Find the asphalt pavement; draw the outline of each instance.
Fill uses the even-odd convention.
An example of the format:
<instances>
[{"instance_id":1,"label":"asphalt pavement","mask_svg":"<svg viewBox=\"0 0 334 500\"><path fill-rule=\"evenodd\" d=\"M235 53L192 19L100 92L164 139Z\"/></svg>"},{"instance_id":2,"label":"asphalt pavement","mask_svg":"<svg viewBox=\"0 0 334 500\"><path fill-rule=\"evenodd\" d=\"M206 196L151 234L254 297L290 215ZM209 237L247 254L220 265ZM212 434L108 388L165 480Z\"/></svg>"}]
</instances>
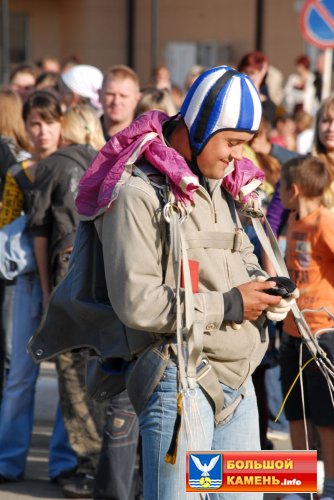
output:
<instances>
[{"instance_id":1,"label":"asphalt pavement","mask_svg":"<svg viewBox=\"0 0 334 500\"><path fill-rule=\"evenodd\" d=\"M35 421L31 446L29 453L25 479L19 482L0 484L0 500L25 500L38 499L47 500L64 498L60 486L50 482L48 478L47 468L48 456L48 445L55 414L57 402L57 380L53 363L44 363L41 368L41 372L38 381L36 390ZM275 449L291 449L290 439L287 437L286 439L274 441ZM278 494L264 494L265 500L276 500L280 498Z\"/></svg>"},{"instance_id":2,"label":"asphalt pavement","mask_svg":"<svg viewBox=\"0 0 334 500\"><path fill-rule=\"evenodd\" d=\"M0 484L0 500L20 500L41 499L45 500L54 499L63 499L61 488L57 485L50 482L48 478L47 468L48 458L48 444L56 411L57 399L57 380L53 363L44 363L41 368L36 390L35 415L35 422L32 441L27 464L25 479L19 482L7 483Z\"/></svg>"}]
</instances>

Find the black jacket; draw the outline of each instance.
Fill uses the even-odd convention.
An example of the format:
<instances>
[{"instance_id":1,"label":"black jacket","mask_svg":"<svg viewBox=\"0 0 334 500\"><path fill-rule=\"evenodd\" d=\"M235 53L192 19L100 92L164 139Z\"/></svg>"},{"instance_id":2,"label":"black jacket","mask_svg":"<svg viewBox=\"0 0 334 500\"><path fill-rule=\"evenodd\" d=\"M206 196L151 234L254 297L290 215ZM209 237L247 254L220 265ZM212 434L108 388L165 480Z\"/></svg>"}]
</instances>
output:
<instances>
[{"instance_id":1,"label":"black jacket","mask_svg":"<svg viewBox=\"0 0 334 500\"><path fill-rule=\"evenodd\" d=\"M38 163L35 182L31 197L31 204L29 216L29 226L35 236L46 236L49 240L49 247L51 263L55 261L58 254L68 248L73 246L78 219L74 202L80 178L98 153L91 146L79 145L68 145Z\"/></svg>"}]
</instances>

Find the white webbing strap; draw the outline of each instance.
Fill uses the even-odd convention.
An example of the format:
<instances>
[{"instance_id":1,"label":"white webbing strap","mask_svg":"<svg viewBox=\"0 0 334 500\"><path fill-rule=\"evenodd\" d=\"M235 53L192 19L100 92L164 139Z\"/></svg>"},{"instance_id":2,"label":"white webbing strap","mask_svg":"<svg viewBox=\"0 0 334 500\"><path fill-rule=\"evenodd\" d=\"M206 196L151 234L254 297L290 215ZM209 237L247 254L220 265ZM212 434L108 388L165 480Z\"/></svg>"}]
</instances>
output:
<instances>
[{"instance_id":1,"label":"white webbing strap","mask_svg":"<svg viewBox=\"0 0 334 500\"><path fill-rule=\"evenodd\" d=\"M186 248L186 243L182 232L182 228L180 226L181 255L182 253L182 269L184 281L184 292L185 314L185 333L187 337L186 348L186 368L188 385L190 389L194 389L196 382L196 365L203 348L203 342L202 338L203 332L203 321L194 321L194 305L192 285L189 263Z\"/></svg>"},{"instance_id":2,"label":"white webbing strap","mask_svg":"<svg viewBox=\"0 0 334 500\"><path fill-rule=\"evenodd\" d=\"M251 217L252 223L257 236L263 248L275 269L277 275L290 278L284 259L279 248L277 240L265 215L263 216L267 232L265 232L262 224L259 218ZM296 302L290 307L293 314L299 331L303 339L307 345L312 355L315 356L320 355L327 358L325 351L320 347L309 327Z\"/></svg>"},{"instance_id":3,"label":"white webbing strap","mask_svg":"<svg viewBox=\"0 0 334 500\"><path fill-rule=\"evenodd\" d=\"M180 257L181 253L180 248L180 237L179 222L177 212L171 215L169 220L170 224L170 229L171 251L175 285L176 301L176 326L177 348L178 365L180 377L180 382L183 390L187 390L187 385L185 363L183 352L182 324L182 320L180 298L180 284L181 278Z\"/></svg>"},{"instance_id":4,"label":"white webbing strap","mask_svg":"<svg viewBox=\"0 0 334 500\"><path fill-rule=\"evenodd\" d=\"M173 213L170 218L170 226L171 248L173 264L174 277L176 289L176 302L177 332L176 330L178 359L181 386L185 390L195 388L196 378L196 366L203 347L203 341L202 337L203 331L203 321L194 321L194 304L191 277L185 241L182 231L178 213ZM181 266L182 270L184 283L184 300L185 326L182 325L181 302L180 296L181 274ZM186 342L184 342L183 333L186 337Z\"/></svg>"}]
</instances>

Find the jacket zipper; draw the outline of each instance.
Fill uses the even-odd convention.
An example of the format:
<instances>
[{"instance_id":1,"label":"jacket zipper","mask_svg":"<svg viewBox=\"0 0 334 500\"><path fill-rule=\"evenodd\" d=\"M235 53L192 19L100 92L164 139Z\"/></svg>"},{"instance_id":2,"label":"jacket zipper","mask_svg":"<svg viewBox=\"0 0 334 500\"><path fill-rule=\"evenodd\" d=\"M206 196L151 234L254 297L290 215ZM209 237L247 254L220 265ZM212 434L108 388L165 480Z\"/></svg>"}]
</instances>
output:
<instances>
[{"instance_id":1,"label":"jacket zipper","mask_svg":"<svg viewBox=\"0 0 334 500\"><path fill-rule=\"evenodd\" d=\"M214 200L216 193L218 189L221 189L221 183L217 183L212 192L212 198L211 200L213 208L214 216L214 221L216 225L218 221L218 217Z\"/></svg>"},{"instance_id":2,"label":"jacket zipper","mask_svg":"<svg viewBox=\"0 0 334 500\"><path fill-rule=\"evenodd\" d=\"M215 205L213 199L214 193L215 193L217 188L221 186L220 185L219 183L215 188L212 194L212 198L210 195L207 191L206 189L201 186L199 186L199 190L204 193L205 196L209 203L211 211L212 217L214 224L217 224L218 220L217 213L215 207Z\"/></svg>"}]
</instances>

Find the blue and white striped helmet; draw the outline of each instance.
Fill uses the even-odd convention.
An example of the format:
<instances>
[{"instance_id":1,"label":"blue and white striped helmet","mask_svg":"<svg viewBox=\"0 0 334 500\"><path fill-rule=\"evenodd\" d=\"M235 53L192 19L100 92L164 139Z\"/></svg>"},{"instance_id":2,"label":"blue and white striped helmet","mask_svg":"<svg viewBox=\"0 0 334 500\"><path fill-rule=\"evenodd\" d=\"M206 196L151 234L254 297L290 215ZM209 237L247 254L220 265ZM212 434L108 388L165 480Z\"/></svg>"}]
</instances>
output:
<instances>
[{"instance_id":1,"label":"blue and white striped helmet","mask_svg":"<svg viewBox=\"0 0 334 500\"><path fill-rule=\"evenodd\" d=\"M197 156L201 152L211 137L218 132L224 130L234 130L254 133L258 130L262 113L262 104L258 93L252 81L244 74L240 73L228 66L220 66L206 71L197 78L191 87L186 96L180 111L189 132L191 150Z\"/></svg>"}]
</instances>

